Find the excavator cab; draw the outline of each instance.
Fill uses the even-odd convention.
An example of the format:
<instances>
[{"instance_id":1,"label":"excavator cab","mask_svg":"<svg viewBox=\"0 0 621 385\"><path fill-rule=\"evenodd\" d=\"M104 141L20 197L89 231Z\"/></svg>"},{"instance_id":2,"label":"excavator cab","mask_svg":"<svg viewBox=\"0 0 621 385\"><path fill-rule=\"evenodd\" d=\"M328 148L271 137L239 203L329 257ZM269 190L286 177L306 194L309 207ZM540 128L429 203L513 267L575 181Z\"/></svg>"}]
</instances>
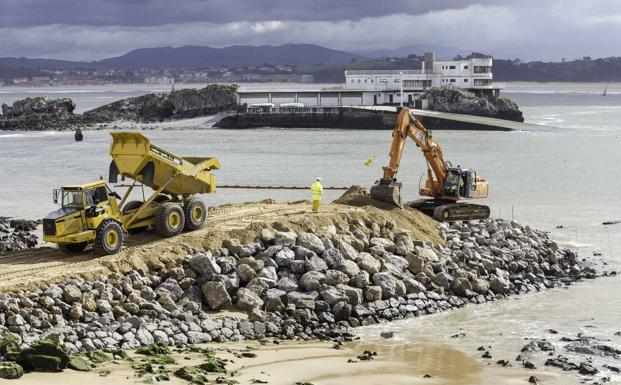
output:
<instances>
[{"instance_id":1,"label":"excavator cab","mask_svg":"<svg viewBox=\"0 0 621 385\"><path fill-rule=\"evenodd\" d=\"M446 177L444 183L444 192L447 197L464 198L469 198L473 197L476 190L476 174L474 170L462 169L458 167L456 168L447 168Z\"/></svg>"}]
</instances>

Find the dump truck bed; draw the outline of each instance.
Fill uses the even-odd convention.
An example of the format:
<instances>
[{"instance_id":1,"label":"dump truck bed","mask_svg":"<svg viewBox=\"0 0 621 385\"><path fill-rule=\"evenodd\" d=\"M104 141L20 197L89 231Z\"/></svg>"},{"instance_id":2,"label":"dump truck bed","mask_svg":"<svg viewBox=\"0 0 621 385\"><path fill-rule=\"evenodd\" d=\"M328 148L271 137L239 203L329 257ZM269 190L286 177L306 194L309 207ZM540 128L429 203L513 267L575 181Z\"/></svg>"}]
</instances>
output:
<instances>
[{"instance_id":1,"label":"dump truck bed","mask_svg":"<svg viewBox=\"0 0 621 385\"><path fill-rule=\"evenodd\" d=\"M110 182L115 183L118 175L135 180L156 190L164 186L163 193L179 196L214 192L216 187L215 176L208 171L221 168L218 159L211 157L182 157L171 153L151 143L149 139L140 133L136 132L110 132L113 139L110 149L110 154L113 158L110 168Z\"/></svg>"}]
</instances>

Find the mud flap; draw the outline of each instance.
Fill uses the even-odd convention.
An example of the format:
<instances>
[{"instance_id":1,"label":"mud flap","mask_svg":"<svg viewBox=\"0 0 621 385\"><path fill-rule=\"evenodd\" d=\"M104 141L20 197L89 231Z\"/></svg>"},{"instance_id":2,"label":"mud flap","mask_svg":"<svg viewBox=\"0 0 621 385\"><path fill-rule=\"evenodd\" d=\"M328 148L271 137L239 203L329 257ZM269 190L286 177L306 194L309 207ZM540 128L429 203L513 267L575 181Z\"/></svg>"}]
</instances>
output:
<instances>
[{"instance_id":1,"label":"mud flap","mask_svg":"<svg viewBox=\"0 0 621 385\"><path fill-rule=\"evenodd\" d=\"M111 183L117 183L118 180L119 170L113 159L110 164L109 169L109 175L108 182Z\"/></svg>"}]
</instances>

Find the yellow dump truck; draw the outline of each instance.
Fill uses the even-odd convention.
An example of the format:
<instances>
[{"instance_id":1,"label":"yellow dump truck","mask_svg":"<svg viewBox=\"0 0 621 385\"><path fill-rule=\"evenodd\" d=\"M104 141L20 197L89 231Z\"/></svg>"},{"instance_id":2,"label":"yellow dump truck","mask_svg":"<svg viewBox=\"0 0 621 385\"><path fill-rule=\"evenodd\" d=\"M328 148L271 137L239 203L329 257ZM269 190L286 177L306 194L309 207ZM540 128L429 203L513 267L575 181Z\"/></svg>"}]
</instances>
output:
<instances>
[{"instance_id":1,"label":"yellow dump truck","mask_svg":"<svg viewBox=\"0 0 621 385\"><path fill-rule=\"evenodd\" d=\"M138 132L111 132L113 140L110 148L111 162L108 183L117 183L119 174L124 181L127 177L134 181L122 197L108 187L104 180L80 185L69 185L53 191L53 201L62 206L43 219L43 241L57 243L59 248L67 252L80 252L90 245L100 254L116 254L121 248L126 234L136 233L152 227L161 235L167 237L174 236L185 230L194 230L200 228L206 220L207 210L205 204L199 198L198 194L215 192L216 186L215 176L209 171L221 168L218 159L210 157L180 157L152 144L148 138ZM132 191L138 186L144 190L144 186L151 188L154 192L143 201L128 201Z\"/></svg>"}]
</instances>

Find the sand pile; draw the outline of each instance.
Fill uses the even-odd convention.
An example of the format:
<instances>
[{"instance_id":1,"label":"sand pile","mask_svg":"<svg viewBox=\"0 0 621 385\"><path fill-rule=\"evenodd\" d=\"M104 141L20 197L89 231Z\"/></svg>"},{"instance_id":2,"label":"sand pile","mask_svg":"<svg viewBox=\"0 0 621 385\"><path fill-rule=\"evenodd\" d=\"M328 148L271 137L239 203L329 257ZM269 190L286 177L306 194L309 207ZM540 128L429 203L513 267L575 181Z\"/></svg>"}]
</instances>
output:
<instances>
[{"instance_id":1,"label":"sand pile","mask_svg":"<svg viewBox=\"0 0 621 385\"><path fill-rule=\"evenodd\" d=\"M393 205L373 199L369 194L366 189L360 186L351 186L342 196L333 202L334 203L352 206L362 207L365 206L373 206L385 210L398 210L399 208Z\"/></svg>"}]
</instances>

